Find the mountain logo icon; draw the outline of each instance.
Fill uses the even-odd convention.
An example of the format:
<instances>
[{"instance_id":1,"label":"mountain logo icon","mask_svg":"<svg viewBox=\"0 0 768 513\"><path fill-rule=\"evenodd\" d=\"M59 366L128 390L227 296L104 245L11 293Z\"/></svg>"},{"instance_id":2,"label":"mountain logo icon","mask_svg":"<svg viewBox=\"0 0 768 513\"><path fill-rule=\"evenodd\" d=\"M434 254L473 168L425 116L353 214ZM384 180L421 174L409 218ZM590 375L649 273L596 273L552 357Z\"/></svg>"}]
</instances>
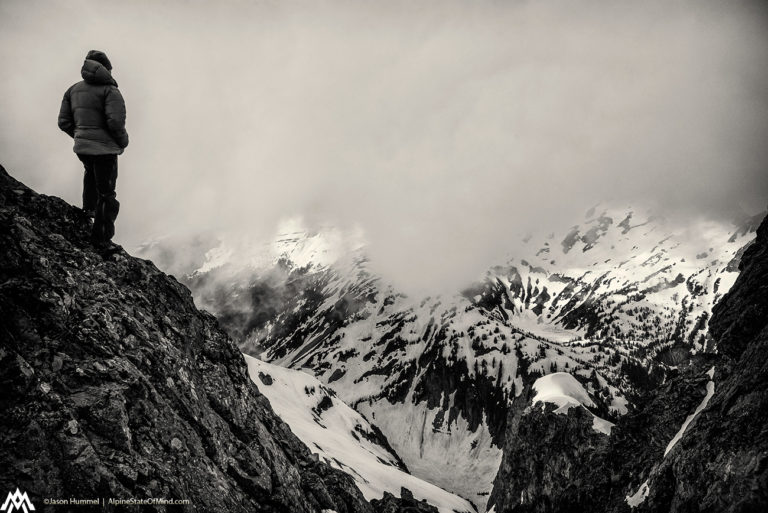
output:
<instances>
[{"instance_id":1,"label":"mountain logo icon","mask_svg":"<svg viewBox=\"0 0 768 513\"><path fill-rule=\"evenodd\" d=\"M9 493L4 503L0 508L0 510L9 513L16 511L22 511L26 513L30 511L35 511L35 507L31 502L26 492L21 493L18 487L14 493Z\"/></svg>"}]
</instances>

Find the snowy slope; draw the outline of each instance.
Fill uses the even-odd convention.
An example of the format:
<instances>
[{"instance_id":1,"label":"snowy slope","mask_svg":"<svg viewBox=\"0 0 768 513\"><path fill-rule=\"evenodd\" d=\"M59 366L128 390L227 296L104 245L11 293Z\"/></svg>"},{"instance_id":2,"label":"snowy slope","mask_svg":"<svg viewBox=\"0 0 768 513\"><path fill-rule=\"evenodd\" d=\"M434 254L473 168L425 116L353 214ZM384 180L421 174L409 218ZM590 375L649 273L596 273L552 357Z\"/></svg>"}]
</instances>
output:
<instances>
[{"instance_id":1,"label":"snowy slope","mask_svg":"<svg viewBox=\"0 0 768 513\"><path fill-rule=\"evenodd\" d=\"M417 499L426 501L435 506L443 513L473 512L474 508L464 499L408 474L397 457L386 447L382 445L379 436L366 419L339 399L335 394L316 379L300 371L291 370L264 362L246 355L245 357L251 379L258 385L259 389L268 399L278 415L290 426L292 431L316 454L334 466L352 475L367 500L381 498L385 490L399 497L401 486L409 489Z\"/></svg>"},{"instance_id":2,"label":"snowy slope","mask_svg":"<svg viewBox=\"0 0 768 513\"><path fill-rule=\"evenodd\" d=\"M577 331L589 339L618 339L629 342L662 343L672 339L689 343L696 350L702 350L706 339L706 317L712 305L733 283L737 274L733 260L754 235L733 233L733 228L707 221L698 221L683 229L651 216L640 217L629 209L595 214L582 225L573 227L562 239L546 236L532 237L527 241L528 253L492 270L496 278L506 282L515 292L509 299L516 312L533 312L537 322Z\"/></svg>"}]
</instances>

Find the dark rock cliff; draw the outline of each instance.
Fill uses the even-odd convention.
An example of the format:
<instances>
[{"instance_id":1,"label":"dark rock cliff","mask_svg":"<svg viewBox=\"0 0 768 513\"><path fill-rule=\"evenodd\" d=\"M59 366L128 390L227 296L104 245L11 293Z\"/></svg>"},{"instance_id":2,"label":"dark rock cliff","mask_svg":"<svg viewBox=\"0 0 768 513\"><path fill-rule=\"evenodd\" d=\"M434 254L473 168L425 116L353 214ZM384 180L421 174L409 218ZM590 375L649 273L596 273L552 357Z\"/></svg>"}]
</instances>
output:
<instances>
[{"instance_id":1,"label":"dark rock cliff","mask_svg":"<svg viewBox=\"0 0 768 513\"><path fill-rule=\"evenodd\" d=\"M87 242L88 221L79 210L59 199L38 194L9 176L0 166L0 385L0 491L23 489L42 510L42 497L161 498L190 500L189 506L143 506L144 511L215 511L314 512L329 508L340 513L373 512L349 476L318 462L275 413L249 378L242 356L211 315L197 310L187 289L146 261L131 257L123 251L103 257Z\"/></svg>"},{"instance_id":2,"label":"dark rock cliff","mask_svg":"<svg viewBox=\"0 0 768 513\"><path fill-rule=\"evenodd\" d=\"M715 392L709 404L691 424L682 439L661 463L651 471L649 480L650 494L640 511L731 511L735 512L768 511L768 217L758 228L756 241L744 252L739 268L741 273L731 290L714 309L709 327L723 357L714 374Z\"/></svg>"},{"instance_id":3,"label":"dark rock cliff","mask_svg":"<svg viewBox=\"0 0 768 513\"><path fill-rule=\"evenodd\" d=\"M586 502L594 485L585 470L597 463L599 452L607 443L607 437L591 428L591 414L582 408L571 408L567 415L552 413L553 405L542 408L540 403L529 409L530 393L527 386L525 391L515 402L510 413L502 463L488 505L496 505L496 511L521 511L530 512L567 511L569 506Z\"/></svg>"},{"instance_id":4,"label":"dark rock cliff","mask_svg":"<svg viewBox=\"0 0 768 513\"><path fill-rule=\"evenodd\" d=\"M551 404L545 409L538 406L530 407L531 394L527 388L515 401L510 411L503 457L489 504L496 504L496 512L573 512L628 511L625 498L629 490L635 491L664 452L666 445L704 397L707 376L693 369L701 370L708 359L702 359L697 365L663 385L658 394L619 420L608 436L592 429L592 415L582 408L571 408L567 414L553 414Z\"/></svg>"},{"instance_id":5,"label":"dark rock cliff","mask_svg":"<svg viewBox=\"0 0 768 513\"><path fill-rule=\"evenodd\" d=\"M538 408L529 409L530 394L524 393L509 412L503 460L488 504L495 507L495 512L629 512L737 512L768 511L768 221L767 217L758 230L756 240L744 253L739 267L741 274L732 288L714 308L709 327L716 344L717 354L698 355L689 365L673 375L634 411L619 420L609 437L595 433L584 410L574 407L566 416L547 413ZM687 418L703 402L709 377L706 372L713 367L714 393L706 406L690 423L678 443L665 456L665 449ZM638 499L631 508L626 496L634 496ZM636 495L645 482L647 493Z\"/></svg>"}]
</instances>

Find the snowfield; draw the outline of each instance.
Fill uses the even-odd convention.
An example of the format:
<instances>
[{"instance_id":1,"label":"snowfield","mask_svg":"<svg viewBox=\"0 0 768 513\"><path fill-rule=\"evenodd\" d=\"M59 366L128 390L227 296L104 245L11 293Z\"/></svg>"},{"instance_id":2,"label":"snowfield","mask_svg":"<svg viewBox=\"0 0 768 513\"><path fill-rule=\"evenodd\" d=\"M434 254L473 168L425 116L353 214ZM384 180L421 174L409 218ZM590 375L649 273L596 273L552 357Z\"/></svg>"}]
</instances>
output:
<instances>
[{"instance_id":1,"label":"snowfield","mask_svg":"<svg viewBox=\"0 0 768 513\"><path fill-rule=\"evenodd\" d=\"M244 354L251 379L269 400L274 410L290 427L293 432L316 454L331 465L351 475L367 500L380 499L386 490L399 498L401 487L409 489L417 499L424 500L438 508L441 513L469 513L475 511L474 507L466 500L413 476L401 469L398 459L392 452L375 441L375 433L369 422L359 413L348 406L331 391L315 378L303 372L270 364Z\"/></svg>"},{"instance_id":2,"label":"snowfield","mask_svg":"<svg viewBox=\"0 0 768 513\"><path fill-rule=\"evenodd\" d=\"M485 503L490 492L502 458L502 451L492 443L487 424L483 421L474 432L469 428L465 419L460 416L451 423L445 423L438 429L434 428L435 417L441 412L439 408L429 409L425 402L415 404L409 397L402 403L393 404L386 401L362 402L357 405L357 409L362 412L386 434L391 445L402 458L412 473L427 481L471 499L483 512Z\"/></svg>"}]
</instances>

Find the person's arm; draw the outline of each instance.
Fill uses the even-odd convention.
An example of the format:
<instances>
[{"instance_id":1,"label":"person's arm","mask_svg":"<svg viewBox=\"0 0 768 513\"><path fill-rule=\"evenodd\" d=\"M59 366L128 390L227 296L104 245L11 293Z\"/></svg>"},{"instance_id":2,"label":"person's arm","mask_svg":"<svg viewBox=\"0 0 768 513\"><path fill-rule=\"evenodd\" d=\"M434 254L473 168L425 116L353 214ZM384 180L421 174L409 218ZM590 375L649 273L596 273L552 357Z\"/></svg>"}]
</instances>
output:
<instances>
[{"instance_id":1,"label":"person's arm","mask_svg":"<svg viewBox=\"0 0 768 513\"><path fill-rule=\"evenodd\" d=\"M75 126L74 119L71 107L70 94L70 88L65 93L61 103L61 105L58 117L58 124L59 128L70 136L74 138Z\"/></svg>"},{"instance_id":2,"label":"person's arm","mask_svg":"<svg viewBox=\"0 0 768 513\"><path fill-rule=\"evenodd\" d=\"M105 114L108 128L112 136L118 145L122 148L128 147L129 142L128 134L125 128L126 114L126 110L124 100L119 90L115 87L110 87L106 93L105 102Z\"/></svg>"}]
</instances>

